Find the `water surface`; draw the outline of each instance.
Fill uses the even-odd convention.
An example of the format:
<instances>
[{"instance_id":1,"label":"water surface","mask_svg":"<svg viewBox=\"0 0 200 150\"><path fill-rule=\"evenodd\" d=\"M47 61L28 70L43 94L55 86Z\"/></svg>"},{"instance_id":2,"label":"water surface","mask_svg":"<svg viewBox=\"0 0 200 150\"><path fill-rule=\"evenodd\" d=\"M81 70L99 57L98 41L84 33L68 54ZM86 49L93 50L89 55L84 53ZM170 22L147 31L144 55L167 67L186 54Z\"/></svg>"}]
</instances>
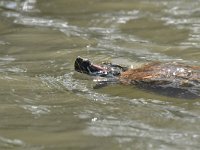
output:
<instances>
[{"instance_id":1,"label":"water surface","mask_svg":"<svg viewBox=\"0 0 200 150\"><path fill-rule=\"evenodd\" d=\"M200 1L180 0L169 1L165 0L142 0L138 1L134 0L100 0L96 1L90 0L0 0L0 7L0 119L0 149L28 149L32 150L77 149L122 149L126 150L135 149L177 149L199 149L200 135L200 104L199 99L190 100L178 99L164 96L130 86L114 85L99 89L93 89L94 84L92 78L74 72L73 65L75 58L79 56L89 58L97 63L108 61L130 66L137 66L147 62L156 61L166 62L176 61L193 65L200 65L200 10Z\"/></svg>"}]
</instances>

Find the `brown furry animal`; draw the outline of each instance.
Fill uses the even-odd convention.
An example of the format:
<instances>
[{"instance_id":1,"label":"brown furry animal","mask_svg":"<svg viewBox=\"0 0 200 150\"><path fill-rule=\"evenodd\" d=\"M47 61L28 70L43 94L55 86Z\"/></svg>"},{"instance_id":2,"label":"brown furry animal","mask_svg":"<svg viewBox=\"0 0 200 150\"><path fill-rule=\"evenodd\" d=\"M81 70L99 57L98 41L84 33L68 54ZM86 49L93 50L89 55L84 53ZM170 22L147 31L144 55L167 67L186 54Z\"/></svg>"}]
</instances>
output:
<instances>
[{"instance_id":1,"label":"brown furry animal","mask_svg":"<svg viewBox=\"0 0 200 150\"><path fill-rule=\"evenodd\" d=\"M106 85L111 83L115 83L130 84L134 85L137 87L153 91L164 95L181 98L200 98L200 66L191 66L180 63L172 62L167 63L155 62L144 65L142 67L134 69L130 69L126 67L123 67L109 63L110 64L97 65L93 64L88 60L78 57L75 62L75 70L79 72L94 76L99 76L108 78L108 80L99 81L96 85Z\"/></svg>"}]
</instances>

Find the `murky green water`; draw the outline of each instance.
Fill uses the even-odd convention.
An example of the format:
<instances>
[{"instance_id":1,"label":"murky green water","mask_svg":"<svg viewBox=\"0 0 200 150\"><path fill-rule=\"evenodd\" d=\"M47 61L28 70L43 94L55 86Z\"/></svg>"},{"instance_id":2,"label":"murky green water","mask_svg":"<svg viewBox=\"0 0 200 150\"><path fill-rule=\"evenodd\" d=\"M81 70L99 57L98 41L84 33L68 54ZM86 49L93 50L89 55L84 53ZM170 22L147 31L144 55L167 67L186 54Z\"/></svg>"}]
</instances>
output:
<instances>
[{"instance_id":1,"label":"murky green water","mask_svg":"<svg viewBox=\"0 0 200 150\"><path fill-rule=\"evenodd\" d=\"M0 0L0 128L0 150L23 150L88 149L108 149L112 150L121 149L125 150L138 149L154 150L159 149L167 150L188 149L200 149L200 99L188 100L170 98L129 86L115 85L96 90L92 88L94 84L91 78L74 72L73 67L74 60L78 56L89 58L96 62L109 61L117 63L135 66L150 61L177 61L200 66L200 0L180 0L139 0L64 0Z\"/></svg>"}]
</instances>

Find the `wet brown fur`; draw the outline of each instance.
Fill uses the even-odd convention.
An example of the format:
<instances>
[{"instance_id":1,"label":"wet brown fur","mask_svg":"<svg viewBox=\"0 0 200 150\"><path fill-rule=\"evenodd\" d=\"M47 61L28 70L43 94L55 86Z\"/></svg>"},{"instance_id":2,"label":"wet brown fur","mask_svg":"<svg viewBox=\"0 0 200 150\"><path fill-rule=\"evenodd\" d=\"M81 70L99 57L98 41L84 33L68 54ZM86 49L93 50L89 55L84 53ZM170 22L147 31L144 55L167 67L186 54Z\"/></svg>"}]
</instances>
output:
<instances>
[{"instance_id":1,"label":"wet brown fur","mask_svg":"<svg viewBox=\"0 0 200 150\"><path fill-rule=\"evenodd\" d=\"M180 85L187 83L189 81L195 81L200 82L200 66L190 66L179 63L168 63L164 64L159 62L152 62L154 63L147 64L142 66L142 67L134 69L130 69L124 72L122 72L119 78L120 80L123 84L127 84L134 83L133 81L137 81L150 82L153 84L158 84L165 83L165 81L170 82L174 82L174 80L180 81ZM175 70L168 72L168 67L170 70L170 66L174 66ZM178 72L176 69L180 68L184 70L179 72Z\"/></svg>"},{"instance_id":2,"label":"wet brown fur","mask_svg":"<svg viewBox=\"0 0 200 150\"><path fill-rule=\"evenodd\" d=\"M200 92L199 88L200 80L200 66L191 66L180 63L173 62L169 63L165 63L155 62L153 63L147 64L142 66L142 67L134 69L129 69L126 71L121 73L119 77L120 82L127 85L131 84L143 89L159 92L160 94L172 97L182 98L187 99L195 99L200 97Z\"/></svg>"},{"instance_id":3,"label":"wet brown fur","mask_svg":"<svg viewBox=\"0 0 200 150\"><path fill-rule=\"evenodd\" d=\"M140 80L142 80L149 79L155 77L159 75L159 74L155 71L160 69L159 66L160 63L159 62L155 62L153 63L147 64L139 68L134 69L130 69L122 73L121 72L120 79Z\"/></svg>"}]
</instances>

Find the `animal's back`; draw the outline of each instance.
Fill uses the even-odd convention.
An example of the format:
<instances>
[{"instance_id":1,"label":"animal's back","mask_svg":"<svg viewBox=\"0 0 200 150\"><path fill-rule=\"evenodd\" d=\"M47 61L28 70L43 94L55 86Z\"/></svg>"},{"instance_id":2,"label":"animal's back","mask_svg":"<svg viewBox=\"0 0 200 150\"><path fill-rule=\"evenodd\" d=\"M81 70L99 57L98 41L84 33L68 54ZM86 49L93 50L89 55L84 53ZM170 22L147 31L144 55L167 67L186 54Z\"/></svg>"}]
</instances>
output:
<instances>
[{"instance_id":1,"label":"animal's back","mask_svg":"<svg viewBox=\"0 0 200 150\"><path fill-rule=\"evenodd\" d=\"M167 95L171 95L179 97L200 97L200 67L198 66L190 66L178 63L161 63L158 62L154 63L148 64L136 69L130 69L127 71L122 73L120 77L121 82L127 84L133 84L140 87L148 89L152 89L156 91L165 92L166 92Z\"/></svg>"}]
</instances>

